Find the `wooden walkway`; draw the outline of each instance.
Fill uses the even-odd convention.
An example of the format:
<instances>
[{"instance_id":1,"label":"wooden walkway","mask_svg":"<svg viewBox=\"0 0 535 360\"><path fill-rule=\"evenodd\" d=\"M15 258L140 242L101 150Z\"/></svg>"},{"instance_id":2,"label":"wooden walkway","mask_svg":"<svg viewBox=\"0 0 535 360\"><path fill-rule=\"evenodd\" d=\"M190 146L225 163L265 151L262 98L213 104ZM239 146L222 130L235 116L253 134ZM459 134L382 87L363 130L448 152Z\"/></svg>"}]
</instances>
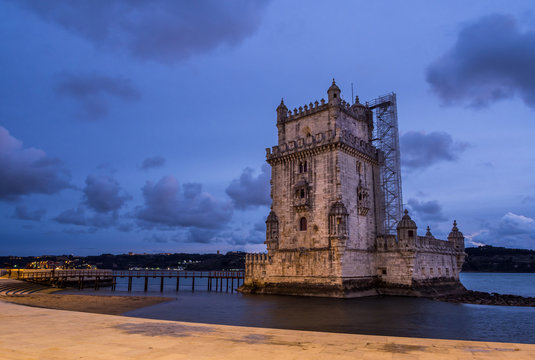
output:
<instances>
[{"instance_id":1,"label":"wooden walkway","mask_svg":"<svg viewBox=\"0 0 535 360\"><path fill-rule=\"evenodd\" d=\"M160 293L164 291L165 284L171 282L177 292L185 287L193 292L200 289L210 292L234 292L244 281L244 271L183 271L161 270L122 271L102 270L12 270L9 274L10 278L27 281L33 283L51 285L57 287L73 287L82 289L91 287L98 291L101 287L111 287L112 291L117 291L118 279L125 279L127 283L127 292L134 291L134 285L141 286L134 284L134 279L143 279L143 291L147 292L149 288L149 280L158 281Z\"/></svg>"}]
</instances>

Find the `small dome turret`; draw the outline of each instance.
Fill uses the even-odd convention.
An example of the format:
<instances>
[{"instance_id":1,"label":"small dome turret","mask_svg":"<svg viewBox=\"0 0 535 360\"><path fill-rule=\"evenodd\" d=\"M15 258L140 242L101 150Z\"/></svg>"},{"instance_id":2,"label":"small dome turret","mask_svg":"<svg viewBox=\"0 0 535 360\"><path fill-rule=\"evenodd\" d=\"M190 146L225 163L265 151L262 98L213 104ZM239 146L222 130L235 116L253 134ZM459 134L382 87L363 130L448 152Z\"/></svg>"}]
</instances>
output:
<instances>
[{"instance_id":1,"label":"small dome turret","mask_svg":"<svg viewBox=\"0 0 535 360\"><path fill-rule=\"evenodd\" d=\"M341 99L340 98L341 89L336 85L334 78L332 84L329 88L327 92L328 94L328 100L329 104L340 104Z\"/></svg>"},{"instance_id":2,"label":"small dome turret","mask_svg":"<svg viewBox=\"0 0 535 360\"><path fill-rule=\"evenodd\" d=\"M448 239L453 238L464 238L464 235L459 230L457 227L456 219L455 221L454 219L452 230L448 236Z\"/></svg>"},{"instance_id":3,"label":"small dome turret","mask_svg":"<svg viewBox=\"0 0 535 360\"><path fill-rule=\"evenodd\" d=\"M455 249L460 253L464 253L465 246L464 241L464 236L459 230L457 227L457 223L454 219L452 230L448 236L448 241L454 244ZM462 261L464 261L464 255L460 257L462 258L457 257L460 262L459 269L462 265Z\"/></svg>"},{"instance_id":4,"label":"small dome turret","mask_svg":"<svg viewBox=\"0 0 535 360\"><path fill-rule=\"evenodd\" d=\"M427 225L426 234L425 236L429 238L434 238L434 237L431 232L430 229L429 225L428 227Z\"/></svg>"},{"instance_id":5,"label":"small dome turret","mask_svg":"<svg viewBox=\"0 0 535 360\"><path fill-rule=\"evenodd\" d=\"M276 110L277 112L277 121L280 122L285 120L288 116L288 109L284 103L282 98L280 104L277 108Z\"/></svg>"},{"instance_id":6,"label":"small dome turret","mask_svg":"<svg viewBox=\"0 0 535 360\"><path fill-rule=\"evenodd\" d=\"M335 91L336 91L340 92L340 88L336 85L335 81L334 77L331 85L329 89L328 88L328 92Z\"/></svg>"},{"instance_id":7,"label":"small dome turret","mask_svg":"<svg viewBox=\"0 0 535 360\"><path fill-rule=\"evenodd\" d=\"M286 114L288 111L288 109L284 103L283 99L282 97L280 105L277 107L277 111L284 110Z\"/></svg>"},{"instance_id":8,"label":"small dome turret","mask_svg":"<svg viewBox=\"0 0 535 360\"><path fill-rule=\"evenodd\" d=\"M415 229L417 228L416 224L411 218L408 214L408 210L405 209L404 214L404 215L399 223L398 223L397 227L398 231L400 229Z\"/></svg>"},{"instance_id":9,"label":"small dome turret","mask_svg":"<svg viewBox=\"0 0 535 360\"><path fill-rule=\"evenodd\" d=\"M366 106L360 103L358 94L355 98L355 101L353 105L351 106L354 108L366 108Z\"/></svg>"}]
</instances>

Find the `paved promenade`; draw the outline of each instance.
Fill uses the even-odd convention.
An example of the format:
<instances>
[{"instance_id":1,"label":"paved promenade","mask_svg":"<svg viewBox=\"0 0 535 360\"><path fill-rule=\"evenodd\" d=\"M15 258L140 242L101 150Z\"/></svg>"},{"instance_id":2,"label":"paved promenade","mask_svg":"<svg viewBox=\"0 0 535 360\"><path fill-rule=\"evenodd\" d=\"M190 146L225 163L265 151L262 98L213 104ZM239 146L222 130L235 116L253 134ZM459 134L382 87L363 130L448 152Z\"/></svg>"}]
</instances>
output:
<instances>
[{"instance_id":1,"label":"paved promenade","mask_svg":"<svg viewBox=\"0 0 535 360\"><path fill-rule=\"evenodd\" d=\"M65 359L149 359L154 360L187 359L270 359L434 359L535 359L535 345L463 341L457 341L327 333L240 327L141 319L117 316L27 307L0 301L0 360L44 359L48 360Z\"/></svg>"}]
</instances>

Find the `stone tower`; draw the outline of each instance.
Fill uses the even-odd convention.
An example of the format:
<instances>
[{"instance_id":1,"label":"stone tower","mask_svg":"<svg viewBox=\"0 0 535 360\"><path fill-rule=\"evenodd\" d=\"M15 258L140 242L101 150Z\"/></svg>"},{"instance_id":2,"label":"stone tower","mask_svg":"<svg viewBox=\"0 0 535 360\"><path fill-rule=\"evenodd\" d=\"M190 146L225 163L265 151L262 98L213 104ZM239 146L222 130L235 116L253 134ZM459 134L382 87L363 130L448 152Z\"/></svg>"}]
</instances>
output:
<instances>
[{"instance_id":1,"label":"stone tower","mask_svg":"<svg viewBox=\"0 0 535 360\"><path fill-rule=\"evenodd\" d=\"M314 101L290 112L282 100L277 110L278 145L266 150L267 162L272 166L271 187L272 208L266 222L266 236L267 254L248 254L246 260L246 279L241 291L269 293L345 297L377 294L378 286L391 280L396 282L399 276L390 278L388 262L397 260L384 244L381 254L377 251L378 237L386 241L382 227L384 210L379 168L383 154L372 145L373 111L356 100L354 104L350 104L341 99L341 92L334 80L326 92L328 100ZM415 228L408 229L401 221L398 230L400 239L411 238L407 243L414 247L417 241L416 226L406 213L405 222ZM411 274L403 273L405 283L410 283ZM451 245L459 241L451 240Z\"/></svg>"}]
</instances>

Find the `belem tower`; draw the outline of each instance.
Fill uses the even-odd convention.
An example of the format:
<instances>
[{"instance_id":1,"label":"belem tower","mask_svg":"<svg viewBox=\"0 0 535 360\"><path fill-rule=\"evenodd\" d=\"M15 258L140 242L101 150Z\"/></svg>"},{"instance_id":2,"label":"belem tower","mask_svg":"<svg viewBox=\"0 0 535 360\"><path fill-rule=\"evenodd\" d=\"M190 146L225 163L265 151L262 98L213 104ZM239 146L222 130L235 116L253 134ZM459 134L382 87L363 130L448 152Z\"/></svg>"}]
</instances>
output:
<instances>
[{"instance_id":1,"label":"belem tower","mask_svg":"<svg viewBox=\"0 0 535 360\"><path fill-rule=\"evenodd\" d=\"M384 230L384 193L379 183L381 164L384 154L372 145L374 112L367 106L359 103L358 99L351 105L340 98L341 91L334 81L327 92L329 101L311 103L291 112L282 101L277 110L278 145L266 150L267 161L272 167L271 184L272 207L266 221L266 238L267 254L246 254L245 282L240 291L255 293L339 297L353 297L383 294L391 295L431 296L464 291L458 276L465 257L463 235L458 229L455 222L447 240L435 239L428 227L425 236L417 236L417 226L406 211L391 234Z\"/></svg>"}]
</instances>

